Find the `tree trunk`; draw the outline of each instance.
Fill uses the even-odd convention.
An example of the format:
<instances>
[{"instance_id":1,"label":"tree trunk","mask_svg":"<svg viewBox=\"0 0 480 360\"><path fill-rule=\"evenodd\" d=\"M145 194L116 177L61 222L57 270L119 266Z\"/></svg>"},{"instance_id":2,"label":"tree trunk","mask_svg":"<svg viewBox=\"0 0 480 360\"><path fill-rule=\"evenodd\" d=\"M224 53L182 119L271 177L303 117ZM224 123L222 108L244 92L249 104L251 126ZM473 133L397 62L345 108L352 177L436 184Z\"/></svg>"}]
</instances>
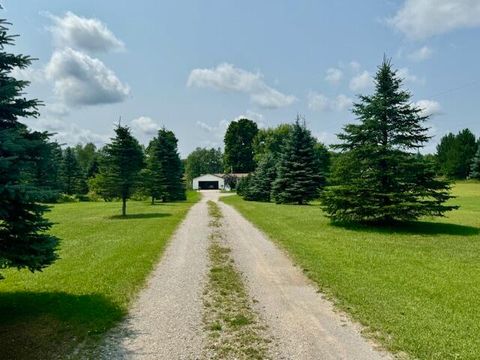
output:
<instances>
[{"instance_id":1,"label":"tree trunk","mask_svg":"<svg viewBox=\"0 0 480 360\"><path fill-rule=\"evenodd\" d=\"M122 197L122 216L126 216L126 201L127 201L126 197Z\"/></svg>"},{"instance_id":2,"label":"tree trunk","mask_svg":"<svg viewBox=\"0 0 480 360\"><path fill-rule=\"evenodd\" d=\"M154 205L155 199L155 198L153 195L151 198L151 205Z\"/></svg>"}]
</instances>

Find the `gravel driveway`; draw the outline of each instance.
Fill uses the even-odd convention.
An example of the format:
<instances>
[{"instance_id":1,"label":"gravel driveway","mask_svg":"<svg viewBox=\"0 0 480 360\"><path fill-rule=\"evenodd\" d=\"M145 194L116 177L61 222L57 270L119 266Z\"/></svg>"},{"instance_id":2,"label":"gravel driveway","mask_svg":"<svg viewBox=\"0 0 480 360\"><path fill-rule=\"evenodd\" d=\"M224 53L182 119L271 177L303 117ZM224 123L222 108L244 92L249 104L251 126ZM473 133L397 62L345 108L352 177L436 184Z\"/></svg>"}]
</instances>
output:
<instances>
[{"instance_id":1,"label":"gravel driveway","mask_svg":"<svg viewBox=\"0 0 480 360\"><path fill-rule=\"evenodd\" d=\"M102 352L105 359L197 359L203 348L203 335L202 320L203 308L202 293L206 282L208 237L210 233L207 205L205 195L201 201L193 206L171 240L159 264L151 275L146 287L140 294L124 324L107 339L107 344Z\"/></svg>"},{"instance_id":2,"label":"gravel driveway","mask_svg":"<svg viewBox=\"0 0 480 360\"><path fill-rule=\"evenodd\" d=\"M391 359L390 355L375 348L374 344L360 335L361 328L333 308L332 304L323 297L299 269L292 264L291 260L262 233L231 207L223 203L219 203L223 216L225 238L232 251L231 255L236 267L244 274L249 294L255 301L256 310L266 324L272 338L271 351L275 359L351 359L360 360ZM162 259L132 309L125 323L108 340L103 352L106 359L200 359L205 342L202 320L202 293L206 284L206 275L209 267L207 250L210 233L207 200L217 201L222 194L212 191L206 191L200 202L193 206L172 239Z\"/></svg>"}]
</instances>

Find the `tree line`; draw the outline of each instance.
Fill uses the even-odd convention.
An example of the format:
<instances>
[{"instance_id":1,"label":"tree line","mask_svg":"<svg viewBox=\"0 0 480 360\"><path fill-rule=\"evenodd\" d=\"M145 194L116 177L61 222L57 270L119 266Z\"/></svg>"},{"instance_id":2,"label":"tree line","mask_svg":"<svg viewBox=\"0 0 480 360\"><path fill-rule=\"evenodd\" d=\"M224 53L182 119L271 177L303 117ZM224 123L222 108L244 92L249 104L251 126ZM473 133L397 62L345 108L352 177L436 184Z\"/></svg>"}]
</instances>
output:
<instances>
[{"instance_id":1,"label":"tree line","mask_svg":"<svg viewBox=\"0 0 480 360\"><path fill-rule=\"evenodd\" d=\"M238 181L237 193L247 200L264 201L291 204L303 204L318 198L328 215L335 221L362 221L380 223L415 220L423 216L441 216L457 207L444 204L450 197L450 179L480 178L480 156L479 143L471 131L467 129L456 135L449 134L442 138L437 148L437 153L432 155L422 155L421 150L430 139L425 122L429 119L412 103L410 91L403 89L403 81L392 67L390 60L384 59L375 76L375 92L369 96L360 96L352 111L358 122L346 125L338 136L340 142L329 149L313 137L302 119L298 117L293 124L282 124L275 128L258 129L254 121L241 119L230 124L225 135L225 151L223 155L219 149L196 149L185 161L189 181L194 177L208 172L213 173L223 170L228 173L243 172L249 174Z\"/></svg>"},{"instance_id":2,"label":"tree line","mask_svg":"<svg viewBox=\"0 0 480 360\"><path fill-rule=\"evenodd\" d=\"M63 148L51 139L52 134L32 130L18 120L25 118L35 118L39 116L40 101L36 99L25 99L25 90L30 82L16 79L12 74L13 69L27 69L34 59L29 56L6 52L4 48L14 45L15 35L8 35L9 22L0 19L0 118L0 269L13 267L19 269L26 268L33 272L41 270L55 261L59 239L48 232L53 224L44 215L50 209L45 203L58 201L73 196L85 200L92 196L100 196L107 200L118 199L122 200L122 215L126 215L127 200L135 193L151 197L152 202L182 200L186 198L182 164L177 148L177 139L173 132L162 128L144 149L133 136L128 127L119 125L115 128L115 135L107 145L100 149L91 144Z\"/></svg>"}]
</instances>

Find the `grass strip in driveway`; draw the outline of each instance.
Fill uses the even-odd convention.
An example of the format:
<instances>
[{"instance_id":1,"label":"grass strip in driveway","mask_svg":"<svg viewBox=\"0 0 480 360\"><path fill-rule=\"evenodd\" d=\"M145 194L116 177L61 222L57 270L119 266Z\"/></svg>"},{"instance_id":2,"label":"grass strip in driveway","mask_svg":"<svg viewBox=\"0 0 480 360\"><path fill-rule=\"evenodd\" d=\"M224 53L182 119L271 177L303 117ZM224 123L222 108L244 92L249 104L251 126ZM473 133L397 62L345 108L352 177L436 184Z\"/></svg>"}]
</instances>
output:
<instances>
[{"instance_id":1,"label":"grass strip in driveway","mask_svg":"<svg viewBox=\"0 0 480 360\"><path fill-rule=\"evenodd\" d=\"M1 272L6 278L0 282L0 356L9 359L31 359L33 354L40 359L65 358L81 344L85 344L84 352L89 345L93 345L125 315L131 302L158 261L169 239L190 208L199 198L199 193L188 193L188 201L151 205L147 202L129 201L127 218L118 217L121 207L119 202L95 202L60 204L54 206L48 217L56 223L52 232L62 239L59 253L60 259L41 273L32 274L27 271L6 270Z\"/></svg>"},{"instance_id":2,"label":"grass strip in driveway","mask_svg":"<svg viewBox=\"0 0 480 360\"><path fill-rule=\"evenodd\" d=\"M221 228L221 211L215 202L209 200L208 205L211 219L210 224L212 230L209 249L210 268L208 282L204 295L205 312L204 317L205 328L208 333L208 342L205 357L213 359L268 359L268 345L270 341L265 335L265 327L252 307L251 301L248 295L241 275L236 269L230 254L230 250L223 240Z\"/></svg>"}]
</instances>

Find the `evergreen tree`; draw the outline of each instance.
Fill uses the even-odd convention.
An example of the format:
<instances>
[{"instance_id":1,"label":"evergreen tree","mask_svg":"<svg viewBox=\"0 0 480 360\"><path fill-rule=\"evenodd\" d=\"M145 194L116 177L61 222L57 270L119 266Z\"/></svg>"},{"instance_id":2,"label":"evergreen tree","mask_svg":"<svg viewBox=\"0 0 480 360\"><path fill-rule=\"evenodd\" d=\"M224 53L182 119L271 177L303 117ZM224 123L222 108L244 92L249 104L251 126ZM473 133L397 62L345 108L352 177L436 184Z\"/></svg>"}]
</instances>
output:
<instances>
[{"instance_id":1,"label":"evergreen tree","mask_svg":"<svg viewBox=\"0 0 480 360\"><path fill-rule=\"evenodd\" d=\"M30 133L31 142L32 146L29 150L28 156L32 161L32 165L29 169L25 169L22 173L22 181L32 187L37 189L38 201L43 202L56 202L61 191L62 185L60 177L60 165L62 161L62 154L61 149L58 143L49 141L50 134L46 132L37 132L35 131Z\"/></svg>"},{"instance_id":2,"label":"evergreen tree","mask_svg":"<svg viewBox=\"0 0 480 360\"><path fill-rule=\"evenodd\" d=\"M300 119L298 116L293 128L293 130L285 144L278 164L277 173L277 178L273 184L272 193L274 199L276 203L289 203L304 204L316 198L322 181L322 177L319 170L317 155L315 151L315 140L304 124L300 124Z\"/></svg>"},{"instance_id":3,"label":"evergreen tree","mask_svg":"<svg viewBox=\"0 0 480 360\"><path fill-rule=\"evenodd\" d=\"M456 179L466 179L469 174L471 163L477 150L477 144L475 136L469 129L464 129L455 135L451 133L448 134L443 137L437 147L437 164L441 174L449 178Z\"/></svg>"},{"instance_id":4,"label":"evergreen tree","mask_svg":"<svg viewBox=\"0 0 480 360\"><path fill-rule=\"evenodd\" d=\"M47 233L52 224L44 218L44 214L48 207L37 203L44 198L42 189L29 182L24 182L25 174L34 174L34 167L45 160L38 157L35 150L43 139L39 134L30 132L27 127L18 121L19 118L38 117L38 112L39 100L29 100L24 97L24 89L28 86L29 82L18 80L11 76L12 69L24 69L30 66L33 59L29 56L12 54L4 51L5 46L13 45L15 37L7 33L9 23L5 20L0 20L0 198L0 269L12 267L19 269L26 268L33 272L40 270L54 262L57 257L55 252L58 242L57 238Z\"/></svg>"},{"instance_id":5,"label":"evergreen tree","mask_svg":"<svg viewBox=\"0 0 480 360\"><path fill-rule=\"evenodd\" d=\"M169 201L186 200L185 186L183 179L183 166L178 153L177 146L178 141L173 132L161 128L158 132L158 136L151 141L147 150L148 156L146 178L150 194L152 198L152 203L157 199L164 202Z\"/></svg>"},{"instance_id":6,"label":"evergreen tree","mask_svg":"<svg viewBox=\"0 0 480 360\"><path fill-rule=\"evenodd\" d=\"M262 159L258 165L258 166L248 182L247 189L244 190L244 199L252 201L257 201L270 202L271 199L272 185L276 178L276 162L273 154L267 153Z\"/></svg>"},{"instance_id":7,"label":"evergreen tree","mask_svg":"<svg viewBox=\"0 0 480 360\"><path fill-rule=\"evenodd\" d=\"M253 156L253 141L258 132L257 124L253 121L248 119L239 119L241 120L231 122L227 129L224 140L225 146L224 161L225 171L233 173L245 173L252 172L255 168L255 162Z\"/></svg>"},{"instance_id":8,"label":"evergreen tree","mask_svg":"<svg viewBox=\"0 0 480 360\"><path fill-rule=\"evenodd\" d=\"M432 164L428 163L424 158L416 155L418 151L429 140L427 129L422 125L428 117L420 115L422 110L412 105L410 93L401 89L402 81L391 67L390 61L384 60L375 77L375 93L371 96L360 96L360 102L354 105L353 113L357 116L360 124L350 124L344 127L344 132L338 136L342 143L334 147L342 151L342 156L336 163L332 181L336 185L327 188L323 194L323 204L326 211L334 221L359 221L390 222L396 220L413 220L425 215L438 216L457 207L442 205L450 197L448 183L436 179Z\"/></svg>"},{"instance_id":9,"label":"evergreen tree","mask_svg":"<svg viewBox=\"0 0 480 360\"><path fill-rule=\"evenodd\" d=\"M82 184L84 181L82 172L74 150L70 147L68 147L64 150L61 169L61 177L63 185L63 192L68 195L78 194L82 192Z\"/></svg>"},{"instance_id":10,"label":"evergreen tree","mask_svg":"<svg viewBox=\"0 0 480 360\"><path fill-rule=\"evenodd\" d=\"M132 136L128 127L119 125L115 130L116 136L111 139L111 143L106 145L104 149L104 157L100 168L100 172L93 183L99 188L99 192L105 197L119 197L122 201L122 215L126 216L126 204L135 189L139 184L139 173L144 165L144 156L142 148L136 139Z\"/></svg>"},{"instance_id":11,"label":"evergreen tree","mask_svg":"<svg viewBox=\"0 0 480 360\"><path fill-rule=\"evenodd\" d=\"M480 146L479 144L477 152L472 162L471 167L471 171L469 177L471 178L480 180Z\"/></svg>"},{"instance_id":12,"label":"evergreen tree","mask_svg":"<svg viewBox=\"0 0 480 360\"><path fill-rule=\"evenodd\" d=\"M324 144L320 142L316 142L314 147L319 169L319 173L322 175L321 180L321 187L325 186L327 177L329 176L331 164L331 154L328 149Z\"/></svg>"}]
</instances>

